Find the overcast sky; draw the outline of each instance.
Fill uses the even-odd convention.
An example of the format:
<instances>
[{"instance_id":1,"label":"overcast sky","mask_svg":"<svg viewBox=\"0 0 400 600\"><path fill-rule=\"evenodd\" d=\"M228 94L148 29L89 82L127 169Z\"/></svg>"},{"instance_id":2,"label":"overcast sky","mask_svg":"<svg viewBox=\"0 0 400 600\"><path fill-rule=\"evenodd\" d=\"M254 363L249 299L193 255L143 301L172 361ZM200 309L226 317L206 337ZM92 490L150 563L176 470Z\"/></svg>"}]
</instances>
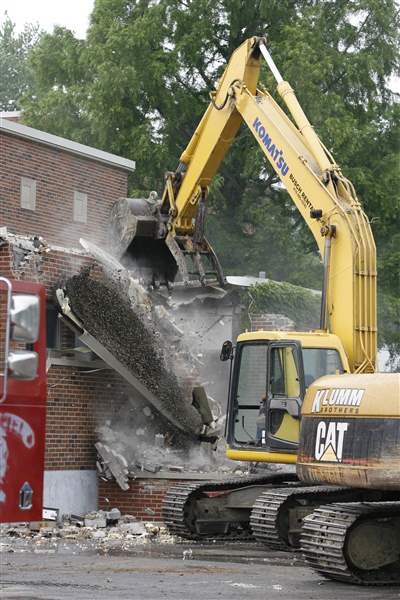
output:
<instances>
[{"instance_id":1,"label":"overcast sky","mask_svg":"<svg viewBox=\"0 0 400 600\"><path fill-rule=\"evenodd\" d=\"M40 27L47 31L52 31L54 25L60 25L72 30L79 37L85 37L86 30L88 26L89 16L92 10L94 4L94 0L0 0L0 21L4 20L4 12L6 11L19 30L23 29L24 23L39 23Z\"/></svg>"}]
</instances>

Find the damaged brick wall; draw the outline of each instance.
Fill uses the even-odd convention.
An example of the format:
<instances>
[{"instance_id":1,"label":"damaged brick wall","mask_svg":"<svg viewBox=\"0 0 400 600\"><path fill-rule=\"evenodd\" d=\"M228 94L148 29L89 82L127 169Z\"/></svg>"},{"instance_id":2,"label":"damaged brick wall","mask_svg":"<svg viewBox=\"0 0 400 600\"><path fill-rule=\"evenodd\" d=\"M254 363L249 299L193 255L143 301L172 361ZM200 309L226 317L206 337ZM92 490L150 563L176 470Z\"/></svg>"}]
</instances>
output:
<instances>
[{"instance_id":1,"label":"damaged brick wall","mask_svg":"<svg viewBox=\"0 0 400 600\"><path fill-rule=\"evenodd\" d=\"M84 267L92 264L93 260L82 253L81 254L69 252L65 250L54 249L46 245L34 252L22 249L23 241L16 236L14 241L0 240L0 272L5 276L19 280L25 280L43 284L46 289L46 296L49 301L55 301L54 297L55 291L62 281L78 272Z\"/></svg>"},{"instance_id":2,"label":"damaged brick wall","mask_svg":"<svg viewBox=\"0 0 400 600\"><path fill-rule=\"evenodd\" d=\"M128 172L122 169L69 153L63 150L0 132L0 223L7 226L10 231L17 234L42 236L50 243L75 247L79 247L79 238L83 237L97 243L104 243L107 237L108 217L111 206L119 197L126 197ZM36 209L32 210L21 208L21 177L29 178L36 181ZM74 221L73 212L74 192L87 193L87 223Z\"/></svg>"},{"instance_id":3,"label":"damaged brick wall","mask_svg":"<svg viewBox=\"0 0 400 600\"><path fill-rule=\"evenodd\" d=\"M128 170L69 152L65 149L48 146L34 140L24 139L1 130L0 135L0 274L15 279L41 283L45 286L48 304L55 305L55 291L65 280L94 262L84 254L79 245L80 237L102 245L107 241L109 210L119 198L127 196ZM89 360L86 366L73 349L77 344L74 334L63 323L57 331L59 348L65 360L55 360L51 354L48 372L48 400L46 438L46 470L80 470L95 469L95 430L99 420L112 415L119 407L120 398L125 394L126 386L119 376L109 370L94 370ZM74 212L74 202L78 194L83 194L87 204L87 216ZM32 184L33 203L26 202L26 182ZM62 351L66 348L70 350L69 354Z\"/></svg>"},{"instance_id":4,"label":"damaged brick wall","mask_svg":"<svg viewBox=\"0 0 400 600\"><path fill-rule=\"evenodd\" d=\"M109 510L113 507L118 507L123 514L130 514L141 520L149 521L162 521L161 509L163 498L169 489L182 481L175 479L162 479L152 478L150 479L138 479L130 481L130 489L126 491L121 490L115 481L99 481L99 509Z\"/></svg>"},{"instance_id":5,"label":"damaged brick wall","mask_svg":"<svg viewBox=\"0 0 400 600\"><path fill-rule=\"evenodd\" d=\"M46 470L80 469L95 469L95 429L99 422L111 417L125 400L127 387L118 374L107 369L88 373L91 369L90 362L85 367L52 365L48 371L48 394L45 466ZM80 254L53 249L47 246L34 253L28 253L23 258L16 249L20 250L24 240L16 238L12 242L4 240L0 248L0 272L4 275L15 279L34 281L45 285L48 303L54 303L54 294L61 281L80 271L80 269L93 263L92 259ZM75 343L73 333L65 325L61 325L61 348L73 348Z\"/></svg>"},{"instance_id":6,"label":"damaged brick wall","mask_svg":"<svg viewBox=\"0 0 400 600\"><path fill-rule=\"evenodd\" d=\"M99 422L103 422L114 415L125 401L126 395L126 387L118 374L107 369L91 373L85 369L74 367L53 366L49 369L48 377L47 429L46 440L45 469L50 470L77 469L96 469L95 429Z\"/></svg>"}]
</instances>

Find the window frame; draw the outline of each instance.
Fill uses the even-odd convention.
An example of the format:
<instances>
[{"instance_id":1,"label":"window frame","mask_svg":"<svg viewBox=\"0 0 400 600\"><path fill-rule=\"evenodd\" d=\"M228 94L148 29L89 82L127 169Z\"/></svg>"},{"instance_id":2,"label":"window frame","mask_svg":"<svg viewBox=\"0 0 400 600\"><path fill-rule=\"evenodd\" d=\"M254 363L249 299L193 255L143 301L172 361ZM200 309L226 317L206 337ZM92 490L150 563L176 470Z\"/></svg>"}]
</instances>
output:
<instances>
[{"instance_id":1,"label":"window frame","mask_svg":"<svg viewBox=\"0 0 400 600\"><path fill-rule=\"evenodd\" d=\"M38 180L25 176L21 176L20 181L20 208L24 210L28 210L34 212L36 211L37 181ZM23 191L24 189L28 189L28 199L23 192Z\"/></svg>"},{"instance_id":2,"label":"window frame","mask_svg":"<svg viewBox=\"0 0 400 600\"><path fill-rule=\"evenodd\" d=\"M87 224L88 208L88 195L86 192L82 192L74 189L73 204L73 222L78 223Z\"/></svg>"},{"instance_id":3,"label":"window frame","mask_svg":"<svg viewBox=\"0 0 400 600\"><path fill-rule=\"evenodd\" d=\"M341 374L345 374L347 372L343 364L343 362L341 354L338 348L333 347L329 346L330 347L307 346L303 346L302 348L303 360L303 368L305 363L304 358L304 351L311 350L319 350L317 351L325 350L329 351L327 350L335 351L338 355L342 371L341 370ZM314 379L312 383L313 383L319 379L319 378L330 374L326 373L324 375L320 375L318 378ZM305 375L305 368L304 370L304 377ZM307 388L309 387L308 385Z\"/></svg>"}]
</instances>

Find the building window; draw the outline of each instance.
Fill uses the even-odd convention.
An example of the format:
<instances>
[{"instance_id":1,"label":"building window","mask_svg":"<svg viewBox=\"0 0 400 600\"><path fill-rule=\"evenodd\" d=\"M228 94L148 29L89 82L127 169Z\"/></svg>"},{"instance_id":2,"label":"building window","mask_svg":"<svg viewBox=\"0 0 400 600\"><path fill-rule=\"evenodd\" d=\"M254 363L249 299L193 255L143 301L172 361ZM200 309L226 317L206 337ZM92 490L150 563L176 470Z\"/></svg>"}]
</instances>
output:
<instances>
[{"instance_id":1,"label":"building window","mask_svg":"<svg viewBox=\"0 0 400 600\"><path fill-rule=\"evenodd\" d=\"M78 222L87 223L87 194L81 192L75 191L74 194L73 218L74 222Z\"/></svg>"},{"instance_id":2,"label":"building window","mask_svg":"<svg viewBox=\"0 0 400 600\"><path fill-rule=\"evenodd\" d=\"M60 321L58 317L58 310L54 305L46 304L46 333L47 349L55 349L59 350L61 348L61 344Z\"/></svg>"},{"instance_id":3,"label":"building window","mask_svg":"<svg viewBox=\"0 0 400 600\"><path fill-rule=\"evenodd\" d=\"M32 179L25 177L21 177L21 208L33 211L35 211L36 207L36 181Z\"/></svg>"}]
</instances>

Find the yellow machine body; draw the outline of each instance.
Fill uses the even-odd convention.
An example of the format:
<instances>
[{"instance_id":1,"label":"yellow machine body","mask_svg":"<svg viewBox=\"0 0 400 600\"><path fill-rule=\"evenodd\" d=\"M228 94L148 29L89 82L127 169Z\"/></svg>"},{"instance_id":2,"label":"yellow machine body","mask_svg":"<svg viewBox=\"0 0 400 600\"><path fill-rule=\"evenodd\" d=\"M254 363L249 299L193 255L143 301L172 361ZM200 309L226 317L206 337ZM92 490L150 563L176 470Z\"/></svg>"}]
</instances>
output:
<instances>
[{"instance_id":1,"label":"yellow machine body","mask_svg":"<svg viewBox=\"0 0 400 600\"><path fill-rule=\"evenodd\" d=\"M231 459L295 463L300 433L300 412L296 414L296 406L301 406L307 388L306 407L315 384L307 385L301 365L302 355L312 348L337 350L341 364L340 373L374 373L377 353L376 250L369 221L362 209L351 182L347 180L306 117L289 83L282 79L268 52L264 38L253 37L245 41L233 54L214 91L210 93L211 102L182 155L176 172L168 173L161 202L147 201L148 216L138 216L131 225L132 230L155 239L158 252L166 247L178 267L165 269L161 257L157 277L164 272L170 290L174 284L175 273L180 275L183 286L189 287L198 280L204 285L224 285L224 279L217 260L204 236L205 205L209 186L241 124L246 124L273 169L280 179L313 235L323 259L325 273L321 314L321 331L307 333L285 332L256 332L243 334L237 341L240 352L248 344L276 344L288 340L287 350L283 347L273 349L278 360L285 365L285 377L290 377L292 359L298 368L298 386L284 381L286 398L280 393L270 395L268 402L278 416L271 435L271 451L249 434L249 444L245 439L246 420L243 411L252 410L252 425L254 436L258 435L255 415L260 398L255 399L251 409L238 408L231 404L229 410L243 413L242 443L236 443L232 431L227 454ZM286 113L266 89L258 84L263 56L277 81L277 92L286 108ZM382 400L396 393L396 388L385 379L381 392ZM391 411L391 418L400 418L400 408L397 404L397 411ZM133 234L125 228L123 232L129 244ZM152 260L150 245L145 247L146 259ZM379 389L380 385L370 378L367 385ZM308 466L305 462L300 473L306 478ZM229 418L233 432L235 425L232 414ZM206 257L214 267L205 268ZM354 384L349 380L346 384L350 389ZM191 260L194 272L187 266ZM118 223L127 222L124 216Z\"/></svg>"},{"instance_id":2,"label":"yellow machine body","mask_svg":"<svg viewBox=\"0 0 400 600\"><path fill-rule=\"evenodd\" d=\"M251 515L247 512L243 519L258 540L270 544L302 546L309 564L327 576L354 583L399 583L400 562L400 374L375 374L377 348L376 251L370 224L352 187L310 124L288 82L283 80L267 49L265 39L253 37L243 43L232 56L211 97L211 102L182 156L176 172L168 174L160 211L168 230L165 241L175 260L185 286L195 277L203 284L224 283L215 256L204 237L205 204L209 185L242 122L246 124L314 236L325 266L319 332L257 331L240 335L234 351L231 342L225 342L220 358L233 360L226 425L227 456L233 460L295 464L299 479L313 486L293 485L273 491L269 485L263 493L248 480L246 493ZM191 503L190 521L209 533L219 528L224 511L222 504L212 513L212 503L216 497L232 507L237 489L232 494L211 496L197 512ZM277 81L277 90L285 111L258 81L262 56ZM182 487L168 499L175 512L167 512L168 519L174 522L177 505L182 506ZM225 515L224 532L237 524L238 515ZM215 268L206 271L203 261L208 255ZM189 273L185 261L191 257L196 273ZM318 488L315 483L342 485ZM175 531L182 532L181 517Z\"/></svg>"},{"instance_id":3,"label":"yellow machine body","mask_svg":"<svg viewBox=\"0 0 400 600\"><path fill-rule=\"evenodd\" d=\"M240 335L237 341L239 347L244 347L249 344L256 344L261 348L265 344L279 343L283 345L276 348L280 353L280 359L285 366L283 370L284 386L288 398L301 398L301 393L298 370L289 351L290 346L285 346L285 342L297 342L300 346L302 351L321 349L336 351L340 359L340 364L343 371L349 371L348 360L342 344L338 336L321 331L307 332L268 331L258 330L260 331L247 332ZM228 436L228 448L226 452L227 456L233 460L290 464L295 464L297 459L296 452L300 437L300 422L299 415L295 417L283 410L279 426L274 435L278 440L287 441L293 445L290 452L278 450L269 451L264 448L252 448L246 444L235 443L234 425L231 415L231 431L232 435ZM230 413L235 409L230 405Z\"/></svg>"},{"instance_id":4,"label":"yellow machine body","mask_svg":"<svg viewBox=\"0 0 400 600\"><path fill-rule=\"evenodd\" d=\"M314 382L307 391L302 409L300 440L297 462L297 471L300 479L311 484L322 483L377 489L391 489L400 490L400 374L379 373L375 374L328 376L323 377Z\"/></svg>"}]
</instances>

